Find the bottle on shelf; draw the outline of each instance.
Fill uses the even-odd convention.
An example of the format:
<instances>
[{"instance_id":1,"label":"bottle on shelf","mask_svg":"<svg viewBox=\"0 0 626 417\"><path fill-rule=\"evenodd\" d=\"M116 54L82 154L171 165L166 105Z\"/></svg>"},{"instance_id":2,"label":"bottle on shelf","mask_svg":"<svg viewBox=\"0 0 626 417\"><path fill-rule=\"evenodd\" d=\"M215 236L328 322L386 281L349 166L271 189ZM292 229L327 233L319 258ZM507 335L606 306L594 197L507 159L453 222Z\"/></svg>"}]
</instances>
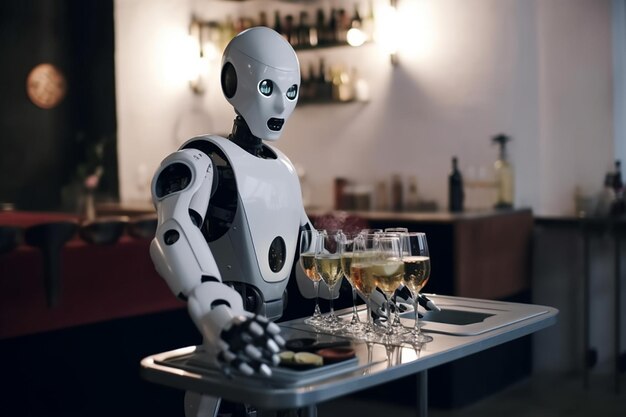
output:
<instances>
[{"instance_id":1,"label":"bottle on shelf","mask_svg":"<svg viewBox=\"0 0 626 417\"><path fill-rule=\"evenodd\" d=\"M599 217L604 217L610 214L615 198L614 183L613 179L614 173L612 172L607 172L605 176L603 187L598 196L597 201L595 212L595 215Z\"/></svg>"},{"instance_id":2,"label":"bottle on shelf","mask_svg":"<svg viewBox=\"0 0 626 417\"><path fill-rule=\"evenodd\" d=\"M330 16L329 21L327 34L326 43L331 45L337 43L338 20L337 17L337 10L333 8L330 12Z\"/></svg>"},{"instance_id":3,"label":"bottle on shelf","mask_svg":"<svg viewBox=\"0 0 626 417\"><path fill-rule=\"evenodd\" d=\"M281 20L280 12L277 10L276 9L274 16L275 14L274 21L274 25L273 29L278 33L284 36L284 33Z\"/></svg>"},{"instance_id":4,"label":"bottle on shelf","mask_svg":"<svg viewBox=\"0 0 626 417\"><path fill-rule=\"evenodd\" d=\"M311 37L311 27L308 20L308 11L300 11L300 22L297 28L296 33L296 45L301 48L306 48L312 46Z\"/></svg>"},{"instance_id":5,"label":"bottle on shelf","mask_svg":"<svg viewBox=\"0 0 626 417\"><path fill-rule=\"evenodd\" d=\"M458 160L456 156L452 158L452 169L448 179L448 189L449 193L448 204L450 212L462 212L464 209L464 197L463 180L462 175L458 167Z\"/></svg>"},{"instance_id":6,"label":"bottle on shelf","mask_svg":"<svg viewBox=\"0 0 626 417\"><path fill-rule=\"evenodd\" d=\"M514 179L513 168L508 160L508 156L506 150L506 145L511 139L508 135L500 134L492 138L492 141L499 146L499 157L494 164L496 189L497 195L495 207L497 209L505 209L513 207L514 191Z\"/></svg>"},{"instance_id":7,"label":"bottle on shelf","mask_svg":"<svg viewBox=\"0 0 626 417\"><path fill-rule=\"evenodd\" d=\"M349 28L349 23L350 19L344 8L340 8L337 12L337 18L336 33L335 37L337 43L342 44L347 42L347 32Z\"/></svg>"},{"instance_id":8,"label":"bottle on shelf","mask_svg":"<svg viewBox=\"0 0 626 417\"><path fill-rule=\"evenodd\" d=\"M626 202L624 194L624 186L622 178L621 169L621 161L616 159L615 164L615 168L614 172L612 176L612 186L614 193L614 198L613 202L611 206L610 214L613 215L618 216L626 214Z\"/></svg>"},{"instance_id":9,"label":"bottle on shelf","mask_svg":"<svg viewBox=\"0 0 626 417\"><path fill-rule=\"evenodd\" d=\"M296 32L293 15L289 14L285 17L284 34L288 42L294 47L298 47Z\"/></svg>"},{"instance_id":10,"label":"bottle on shelf","mask_svg":"<svg viewBox=\"0 0 626 417\"><path fill-rule=\"evenodd\" d=\"M322 57L319 62L319 68L316 89L317 96L315 97L319 100L324 101L330 101L332 98L332 83L327 73L325 61Z\"/></svg>"},{"instance_id":11,"label":"bottle on shelf","mask_svg":"<svg viewBox=\"0 0 626 417\"><path fill-rule=\"evenodd\" d=\"M407 211L417 211L419 207L419 199L417 182L417 178L414 176L410 176L408 182L407 190L406 207Z\"/></svg>"},{"instance_id":12,"label":"bottle on shelf","mask_svg":"<svg viewBox=\"0 0 626 417\"><path fill-rule=\"evenodd\" d=\"M259 13L259 17L258 26L261 26L270 27L268 23L267 14L264 10Z\"/></svg>"},{"instance_id":13,"label":"bottle on shelf","mask_svg":"<svg viewBox=\"0 0 626 417\"><path fill-rule=\"evenodd\" d=\"M398 212L402 211L404 207L403 204L403 185L401 177L399 174L395 174L392 176L391 187L391 200L392 210Z\"/></svg>"},{"instance_id":14,"label":"bottle on shelf","mask_svg":"<svg viewBox=\"0 0 626 417\"><path fill-rule=\"evenodd\" d=\"M317 45L321 46L325 46L328 42L328 32L326 24L325 14L323 8L318 8L316 14L316 21L315 26L317 41Z\"/></svg>"},{"instance_id":15,"label":"bottle on shelf","mask_svg":"<svg viewBox=\"0 0 626 417\"><path fill-rule=\"evenodd\" d=\"M355 2L353 15L351 19L350 26L351 28L362 29L362 19L359 10L359 4Z\"/></svg>"},{"instance_id":16,"label":"bottle on shelf","mask_svg":"<svg viewBox=\"0 0 626 417\"><path fill-rule=\"evenodd\" d=\"M337 66L331 69L332 87L332 100L338 102L347 102L352 100L353 96L353 87L348 73L343 66Z\"/></svg>"}]
</instances>

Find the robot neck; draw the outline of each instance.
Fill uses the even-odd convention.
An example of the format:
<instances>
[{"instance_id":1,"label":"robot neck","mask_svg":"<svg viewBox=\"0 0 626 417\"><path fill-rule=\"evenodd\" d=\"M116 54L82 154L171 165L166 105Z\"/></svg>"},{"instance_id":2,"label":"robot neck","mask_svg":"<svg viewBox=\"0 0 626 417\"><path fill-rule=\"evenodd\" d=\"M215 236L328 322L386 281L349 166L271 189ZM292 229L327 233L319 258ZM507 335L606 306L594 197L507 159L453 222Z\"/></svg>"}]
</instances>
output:
<instances>
[{"instance_id":1,"label":"robot neck","mask_svg":"<svg viewBox=\"0 0 626 417\"><path fill-rule=\"evenodd\" d=\"M258 157L265 158L265 148L261 139L253 135L244 119L241 116L237 115L233 124L232 132L229 136L229 139L246 151L251 154Z\"/></svg>"}]
</instances>

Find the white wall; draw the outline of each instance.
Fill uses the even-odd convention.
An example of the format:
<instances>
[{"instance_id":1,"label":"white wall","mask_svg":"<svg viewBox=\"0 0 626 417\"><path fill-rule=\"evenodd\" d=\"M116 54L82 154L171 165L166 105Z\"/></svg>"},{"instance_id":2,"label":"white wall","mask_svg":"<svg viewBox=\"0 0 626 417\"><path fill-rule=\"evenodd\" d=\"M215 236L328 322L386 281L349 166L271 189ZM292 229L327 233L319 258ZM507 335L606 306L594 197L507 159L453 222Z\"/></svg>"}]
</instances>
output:
<instances>
[{"instance_id":1,"label":"white wall","mask_svg":"<svg viewBox=\"0 0 626 417\"><path fill-rule=\"evenodd\" d=\"M338 175L370 183L389 178L392 173L417 176L421 198L434 199L445 208L447 176L452 155L458 155L465 176L491 166L498 152L489 139L500 131L513 136L510 152L516 173L516 205L530 206L539 214L572 214L574 186L579 185L586 194L598 191L614 157L612 108L611 0L399 0L401 17L414 19L410 26L404 26L398 66L392 68L386 55L375 44L354 50L346 48L300 53L304 69L309 61L324 55L329 63L353 64L370 83L372 100L365 104L300 106L289 121L278 145L298 165L303 166L317 206L332 206L332 179ZM199 133L227 133L234 115L219 92L219 74L213 67L208 91L203 97L192 96L185 77L184 36L192 11L207 19L263 6L271 16L276 8L297 10L309 4L162 0L116 0L116 62L120 180L121 199L125 202L149 199L148 180L162 158L176 147L184 137ZM352 3L326 0L321 5L343 4L350 11ZM490 201L474 201L473 205L490 205Z\"/></svg>"}]
</instances>

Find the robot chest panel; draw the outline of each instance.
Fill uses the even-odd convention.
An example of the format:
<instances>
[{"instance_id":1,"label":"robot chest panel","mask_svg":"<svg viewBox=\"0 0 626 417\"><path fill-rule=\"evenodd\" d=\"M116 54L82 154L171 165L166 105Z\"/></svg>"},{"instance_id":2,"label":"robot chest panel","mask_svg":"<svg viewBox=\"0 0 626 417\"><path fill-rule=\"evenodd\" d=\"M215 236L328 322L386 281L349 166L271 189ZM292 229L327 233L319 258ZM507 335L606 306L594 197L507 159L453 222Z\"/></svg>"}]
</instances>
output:
<instances>
[{"instance_id":1,"label":"robot chest panel","mask_svg":"<svg viewBox=\"0 0 626 417\"><path fill-rule=\"evenodd\" d=\"M240 167L234 167L236 172L238 192L242 208L241 214L247 226L260 270L264 280L271 282L287 278L291 269L291 264L294 258L302 206L299 184L297 177L283 161L278 160L257 160Z\"/></svg>"}]
</instances>

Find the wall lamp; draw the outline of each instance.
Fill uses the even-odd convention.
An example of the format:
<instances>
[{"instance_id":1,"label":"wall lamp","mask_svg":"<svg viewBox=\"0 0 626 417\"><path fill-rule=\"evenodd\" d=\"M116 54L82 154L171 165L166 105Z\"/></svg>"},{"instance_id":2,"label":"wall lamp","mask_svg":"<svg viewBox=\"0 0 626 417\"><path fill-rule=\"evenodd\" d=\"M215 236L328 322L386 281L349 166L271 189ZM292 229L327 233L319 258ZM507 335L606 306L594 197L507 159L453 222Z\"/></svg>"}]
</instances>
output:
<instances>
[{"instance_id":1,"label":"wall lamp","mask_svg":"<svg viewBox=\"0 0 626 417\"><path fill-rule=\"evenodd\" d=\"M189 74L189 83L190 87L195 94L203 94L205 90L205 83L211 63L218 58L220 53L219 49L221 32L219 23L214 21L202 21L193 15L189 28L189 36L193 46L191 51L194 55L193 59L191 63L192 67Z\"/></svg>"},{"instance_id":2,"label":"wall lamp","mask_svg":"<svg viewBox=\"0 0 626 417\"><path fill-rule=\"evenodd\" d=\"M389 54L391 62L394 66L398 64L398 47L402 36L398 8L398 0L389 0L389 5L380 10L378 18L380 21L378 41L385 51Z\"/></svg>"}]
</instances>

